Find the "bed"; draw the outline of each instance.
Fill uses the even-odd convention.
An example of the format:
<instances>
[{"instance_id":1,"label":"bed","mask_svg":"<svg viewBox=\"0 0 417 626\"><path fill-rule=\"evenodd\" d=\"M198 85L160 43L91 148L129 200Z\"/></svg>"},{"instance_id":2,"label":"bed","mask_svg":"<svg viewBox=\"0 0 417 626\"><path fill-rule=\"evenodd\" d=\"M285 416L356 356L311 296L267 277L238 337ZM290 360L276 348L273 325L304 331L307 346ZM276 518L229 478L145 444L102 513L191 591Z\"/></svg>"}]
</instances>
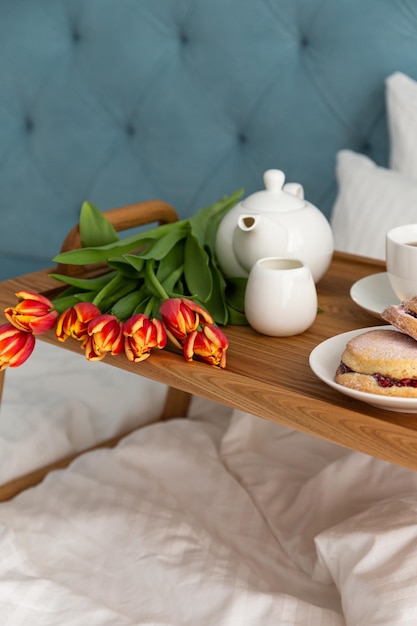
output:
<instances>
[{"instance_id":1,"label":"bed","mask_svg":"<svg viewBox=\"0 0 417 626\"><path fill-rule=\"evenodd\" d=\"M2 279L47 266L75 221L86 196L103 210L158 196L173 205L182 217L241 186L248 194L260 188L263 171L273 164L305 187L305 193L331 220L336 248L384 259L384 234L391 225L415 221L417 193L416 121L417 111L417 8L406 0L314 0L245 2L116 2L111 0L79 2L10 0L2 3L0 25L4 88L0 97L0 125L5 153L0 174L0 247ZM245 624L319 626L399 625L417 622L416 473L232 409L194 397L187 415L160 422L167 388L100 363L88 364L82 357L39 342L32 358L21 368L8 372L0 410L0 483L6 483L45 464L96 445L104 438L121 437L115 448L99 448L80 455L65 469L50 472L41 483L0 504L0 624L52 626L63 624L200 626Z\"/></svg>"}]
</instances>

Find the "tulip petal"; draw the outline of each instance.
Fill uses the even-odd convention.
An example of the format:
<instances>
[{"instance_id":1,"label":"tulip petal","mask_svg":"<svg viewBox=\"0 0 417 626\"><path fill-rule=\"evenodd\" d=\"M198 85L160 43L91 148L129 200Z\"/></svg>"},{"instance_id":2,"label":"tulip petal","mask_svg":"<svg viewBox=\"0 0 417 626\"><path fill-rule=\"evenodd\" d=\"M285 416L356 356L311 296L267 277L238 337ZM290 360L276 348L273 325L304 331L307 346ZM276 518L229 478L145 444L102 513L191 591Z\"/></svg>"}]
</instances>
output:
<instances>
[{"instance_id":1,"label":"tulip petal","mask_svg":"<svg viewBox=\"0 0 417 626\"><path fill-rule=\"evenodd\" d=\"M30 323L30 328L35 335L43 334L47 332L53 328L58 317L58 311L52 311L39 318L33 318Z\"/></svg>"},{"instance_id":2,"label":"tulip petal","mask_svg":"<svg viewBox=\"0 0 417 626\"><path fill-rule=\"evenodd\" d=\"M0 326L0 372L8 367L18 367L26 361L32 353L35 345L35 338L32 333L23 331L8 323L7 323Z\"/></svg>"},{"instance_id":3,"label":"tulip petal","mask_svg":"<svg viewBox=\"0 0 417 626\"><path fill-rule=\"evenodd\" d=\"M183 350L185 360L189 362L193 360L194 352L194 347L196 336L197 338L198 331L194 331L188 335L184 343Z\"/></svg>"},{"instance_id":4,"label":"tulip petal","mask_svg":"<svg viewBox=\"0 0 417 626\"><path fill-rule=\"evenodd\" d=\"M24 291L16 292L16 296L21 299L15 307L7 307L4 311L5 316L8 321L17 328L26 332L31 332L35 334L42 334L52 329L55 324L58 314L53 308L52 302L47 298L39 294Z\"/></svg>"},{"instance_id":5,"label":"tulip petal","mask_svg":"<svg viewBox=\"0 0 417 626\"><path fill-rule=\"evenodd\" d=\"M199 331L195 331L188 336L184 343L184 356L187 361L191 361L194 357L201 361L207 362L211 365L222 368L226 368L226 350L228 346L228 342L224 333L216 327L211 325L203 326L203 330Z\"/></svg>"},{"instance_id":6,"label":"tulip petal","mask_svg":"<svg viewBox=\"0 0 417 626\"><path fill-rule=\"evenodd\" d=\"M167 340L165 329L161 321L153 318L151 321L145 314L136 314L127 320L123 326L123 334L125 338L124 347L125 353L129 361L134 362L139 362L146 359L150 355L151 349L157 347L161 349L165 347Z\"/></svg>"},{"instance_id":7,"label":"tulip petal","mask_svg":"<svg viewBox=\"0 0 417 626\"><path fill-rule=\"evenodd\" d=\"M210 314L202 307L193 301L186 298L169 298L162 303L160 307L160 312L165 329L169 332L169 335L174 337L182 342L186 339L187 335L196 330L200 324L212 324L213 320Z\"/></svg>"},{"instance_id":8,"label":"tulip petal","mask_svg":"<svg viewBox=\"0 0 417 626\"><path fill-rule=\"evenodd\" d=\"M159 349L164 349L167 343L167 335L163 325L161 321L156 318L155 317L152 321L153 324L156 329L157 338L156 339L156 344Z\"/></svg>"},{"instance_id":9,"label":"tulip petal","mask_svg":"<svg viewBox=\"0 0 417 626\"><path fill-rule=\"evenodd\" d=\"M100 309L95 305L89 302L80 302L75 304L73 308L74 308L77 318L81 322L86 323L90 321L94 318L101 315Z\"/></svg>"},{"instance_id":10,"label":"tulip petal","mask_svg":"<svg viewBox=\"0 0 417 626\"><path fill-rule=\"evenodd\" d=\"M199 315L200 321L203 320L202 323L207 324L213 324L213 319L211 315L201 306L195 302L189 299L183 298L181 300L182 304L188 307L192 311Z\"/></svg>"},{"instance_id":11,"label":"tulip petal","mask_svg":"<svg viewBox=\"0 0 417 626\"><path fill-rule=\"evenodd\" d=\"M96 317L100 317L101 313L100 309L94 304L87 302L80 302L63 312L58 318L55 330L56 338L63 343L68 337L72 337L82 342L88 334L87 328L89 323Z\"/></svg>"},{"instance_id":12,"label":"tulip petal","mask_svg":"<svg viewBox=\"0 0 417 626\"><path fill-rule=\"evenodd\" d=\"M18 299L25 300L32 300L40 303L51 309L53 308L53 304L50 300L41 294L22 290L15 294Z\"/></svg>"},{"instance_id":13,"label":"tulip petal","mask_svg":"<svg viewBox=\"0 0 417 626\"><path fill-rule=\"evenodd\" d=\"M206 336L211 343L220 347L223 349L228 349L228 341L226 336L224 332L217 327L213 325L208 325L204 327L203 331Z\"/></svg>"},{"instance_id":14,"label":"tulip petal","mask_svg":"<svg viewBox=\"0 0 417 626\"><path fill-rule=\"evenodd\" d=\"M96 350L95 342L91 336L87 336L82 345L84 349L85 356L88 361L100 361L106 356L106 352L100 352Z\"/></svg>"},{"instance_id":15,"label":"tulip petal","mask_svg":"<svg viewBox=\"0 0 417 626\"><path fill-rule=\"evenodd\" d=\"M108 314L101 314L89 322L87 329L88 334L92 337L94 348L94 350L97 354L106 353L118 354L123 348L123 343L122 339L123 335L123 326L114 315Z\"/></svg>"}]
</instances>

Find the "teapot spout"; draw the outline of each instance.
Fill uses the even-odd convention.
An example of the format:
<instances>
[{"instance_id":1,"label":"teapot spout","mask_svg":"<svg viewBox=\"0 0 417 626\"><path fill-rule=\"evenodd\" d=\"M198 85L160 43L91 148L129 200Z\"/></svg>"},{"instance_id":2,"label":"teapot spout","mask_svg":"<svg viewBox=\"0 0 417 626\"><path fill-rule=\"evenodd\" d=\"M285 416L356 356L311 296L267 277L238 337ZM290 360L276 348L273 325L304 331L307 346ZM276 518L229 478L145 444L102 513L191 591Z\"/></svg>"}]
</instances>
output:
<instances>
[{"instance_id":1,"label":"teapot spout","mask_svg":"<svg viewBox=\"0 0 417 626\"><path fill-rule=\"evenodd\" d=\"M237 226L241 231L245 232L249 232L254 230L258 227L259 223L259 215L248 215L242 214L238 220Z\"/></svg>"},{"instance_id":2,"label":"teapot spout","mask_svg":"<svg viewBox=\"0 0 417 626\"><path fill-rule=\"evenodd\" d=\"M254 213L244 213L238 218L232 241L232 245L234 253L240 265L249 273L253 265L261 258L269 256L281 256L287 248L288 234L286 227L266 216Z\"/></svg>"}]
</instances>

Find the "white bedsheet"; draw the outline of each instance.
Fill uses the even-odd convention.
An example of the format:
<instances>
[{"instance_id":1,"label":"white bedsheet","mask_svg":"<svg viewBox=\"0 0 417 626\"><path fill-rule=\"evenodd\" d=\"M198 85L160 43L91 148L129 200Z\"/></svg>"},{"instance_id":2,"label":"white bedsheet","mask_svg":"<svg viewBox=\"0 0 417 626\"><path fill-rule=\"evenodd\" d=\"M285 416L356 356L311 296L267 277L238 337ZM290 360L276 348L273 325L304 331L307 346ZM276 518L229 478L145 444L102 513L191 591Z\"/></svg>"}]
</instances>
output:
<instances>
[{"instance_id":1,"label":"white bedsheet","mask_svg":"<svg viewBox=\"0 0 417 626\"><path fill-rule=\"evenodd\" d=\"M146 426L124 439L115 450L99 450L82 456L66 470L52 473L41 485L0 506L0 624L42 626L77 624L95 625L234 626L343 626L416 624L417 590L417 531L411 522L417 510L417 474L250 416L201 401L194 404L191 418Z\"/></svg>"},{"instance_id":2,"label":"white bedsheet","mask_svg":"<svg viewBox=\"0 0 417 626\"><path fill-rule=\"evenodd\" d=\"M19 368L6 370L5 381L0 409L0 485L70 454L85 449L114 436L125 433L158 417L162 410L166 391L166 386L111 366L105 361L97 363L88 362L83 355L67 351L39 340L30 359Z\"/></svg>"}]
</instances>

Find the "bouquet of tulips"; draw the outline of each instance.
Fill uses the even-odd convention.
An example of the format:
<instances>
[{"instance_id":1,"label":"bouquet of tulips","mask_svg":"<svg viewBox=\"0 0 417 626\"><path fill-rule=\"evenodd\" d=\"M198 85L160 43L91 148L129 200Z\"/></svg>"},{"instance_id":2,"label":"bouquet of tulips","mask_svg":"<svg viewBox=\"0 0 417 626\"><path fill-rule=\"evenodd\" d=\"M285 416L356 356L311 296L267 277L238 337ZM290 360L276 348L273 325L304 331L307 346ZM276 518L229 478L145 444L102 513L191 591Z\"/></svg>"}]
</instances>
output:
<instances>
[{"instance_id":1,"label":"bouquet of tulips","mask_svg":"<svg viewBox=\"0 0 417 626\"><path fill-rule=\"evenodd\" d=\"M53 301L41 294L24 291L17 292L18 303L5 309L6 323L0 325L0 371L8 367L17 367L27 360L34 348L36 336L54 329L58 341L65 341L69 338L77 340L89 361L101 360L107 355L124 353L130 362L139 362L149 357L153 348L163 349L169 343L181 350L187 361L197 359L221 368L226 367L227 338L218 325L247 323L242 309L246 279L225 277L218 266L214 252L216 232L221 219L236 203L241 195L239 191L200 211L190 218L139 232L133 236L122 239L102 213L89 202L82 204L79 224L82 248L61 253L52 260L61 264L81 265L104 264L105 270L98 275L86 278L55 273L50 275L67 286Z\"/></svg>"}]
</instances>

